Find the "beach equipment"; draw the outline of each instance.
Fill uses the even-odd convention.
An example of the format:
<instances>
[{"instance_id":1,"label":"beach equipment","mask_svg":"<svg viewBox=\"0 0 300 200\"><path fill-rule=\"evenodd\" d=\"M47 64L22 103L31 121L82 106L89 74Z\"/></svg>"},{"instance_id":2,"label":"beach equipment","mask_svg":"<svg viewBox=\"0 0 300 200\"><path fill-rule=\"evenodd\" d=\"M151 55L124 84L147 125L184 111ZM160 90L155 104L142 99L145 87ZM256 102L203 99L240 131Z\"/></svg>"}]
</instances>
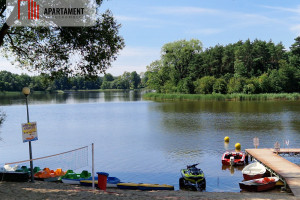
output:
<instances>
[{"instance_id":1,"label":"beach equipment","mask_svg":"<svg viewBox=\"0 0 300 200\"><path fill-rule=\"evenodd\" d=\"M65 175L61 177L61 181L64 183L69 184L75 184L79 185L80 184L80 180L85 180L90 178L91 177L91 173L90 173L86 170L84 170L79 174L74 173L73 170L67 170L66 174Z\"/></svg>"},{"instance_id":2,"label":"beach equipment","mask_svg":"<svg viewBox=\"0 0 300 200\"><path fill-rule=\"evenodd\" d=\"M112 177L108 176L107 178L107 182L106 187L109 188L116 188L118 183L120 183L120 179L116 177ZM80 185L85 186L90 186L91 188L93 181L91 176L89 179L84 180L80 180ZM95 187L98 187L98 178L96 175L94 179Z\"/></svg>"},{"instance_id":3,"label":"beach equipment","mask_svg":"<svg viewBox=\"0 0 300 200\"><path fill-rule=\"evenodd\" d=\"M186 169L181 169L181 176L182 176L179 180L179 184L181 188L185 188L187 186L194 186L201 191L206 189L206 180L204 174L202 170L196 167L199 163L191 165L188 165Z\"/></svg>"},{"instance_id":4,"label":"beach equipment","mask_svg":"<svg viewBox=\"0 0 300 200\"><path fill-rule=\"evenodd\" d=\"M222 156L222 164L225 165L234 165L232 166L239 165L244 165L245 163L245 153L241 152L230 151L226 151Z\"/></svg>"},{"instance_id":5,"label":"beach equipment","mask_svg":"<svg viewBox=\"0 0 300 200\"><path fill-rule=\"evenodd\" d=\"M60 177L65 175L67 173L61 170L63 169L59 168L54 171L55 170L51 170L48 168L44 168L43 170L39 170L39 171L34 173L34 178L37 180L50 181L48 182L58 181ZM35 168L34 172L35 171L39 169L40 168Z\"/></svg>"},{"instance_id":6,"label":"beach equipment","mask_svg":"<svg viewBox=\"0 0 300 200\"><path fill-rule=\"evenodd\" d=\"M9 165L4 165L4 166L0 168L0 180L4 181L15 182L27 182L29 179L28 169L27 171L22 171L18 169L22 169L17 165L16 165L13 167L12 167Z\"/></svg>"},{"instance_id":7,"label":"beach equipment","mask_svg":"<svg viewBox=\"0 0 300 200\"><path fill-rule=\"evenodd\" d=\"M174 186L165 184L156 184L140 183L118 183L117 186L120 189L124 189L141 190L174 190Z\"/></svg>"},{"instance_id":8,"label":"beach equipment","mask_svg":"<svg viewBox=\"0 0 300 200\"><path fill-rule=\"evenodd\" d=\"M239 183L240 189L250 191L257 192L269 190L274 188L276 184L276 182L280 179L277 177L264 177L266 178L255 179L247 181L241 182Z\"/></svg>"},{"instance_id":9,"label":"beach equipment","mask_svg":"<svg viewBox=\"0 0 300 200\"><path fill-rule=\"evenodd\" d=\"M242 171L242 172L244 179L245 180L249 180L262 178L266 171L266 169L264 165L263 165L258 162L253 162L255 163L252 163L246 166L245 167Z\"/></svg>"}]
</instances>

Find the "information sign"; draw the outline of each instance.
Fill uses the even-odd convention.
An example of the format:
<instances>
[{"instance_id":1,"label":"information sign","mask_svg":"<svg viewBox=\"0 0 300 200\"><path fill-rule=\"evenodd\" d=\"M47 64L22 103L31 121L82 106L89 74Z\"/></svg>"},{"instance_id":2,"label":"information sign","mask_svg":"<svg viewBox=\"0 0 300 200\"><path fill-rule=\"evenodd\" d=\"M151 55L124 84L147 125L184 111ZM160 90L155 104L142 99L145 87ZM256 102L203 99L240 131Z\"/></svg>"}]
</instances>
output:
<instances>
[{"instance_id":1,"label":"information sign","mask_svg":"<svg viewBox=\"0 0 300 200\"><path fill-rule=\"evenodd\" d=\"M38 140L37 131L37 127L36 122L32 122L30 123L26 123L22 124L22 134L23 142L26 142Z\"/></svg>"}]
</instances>

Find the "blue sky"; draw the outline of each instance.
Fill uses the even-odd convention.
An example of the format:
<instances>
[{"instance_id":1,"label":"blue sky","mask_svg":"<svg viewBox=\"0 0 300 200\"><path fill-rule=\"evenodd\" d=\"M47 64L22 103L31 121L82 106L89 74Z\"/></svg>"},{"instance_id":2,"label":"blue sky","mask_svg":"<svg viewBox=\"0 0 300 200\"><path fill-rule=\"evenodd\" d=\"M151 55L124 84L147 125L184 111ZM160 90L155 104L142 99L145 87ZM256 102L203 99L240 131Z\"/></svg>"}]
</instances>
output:
<instances>
[{"instance_id":1,"label":"blue sky","mask_svg":"<svg viewBox=\"0 0 300 200\"><path fill-rule=\"evenodd\" d=\"M160 52L161 48L164 44L178 40L184 39L188 40L193 38L198 39L203 43L204 49L214 46L218 44L225 45L236 42L240 40L251 40L258 39L267 41L271 40L275 43L282 42L287 49L294 43L294 38L300 35L300 0L104 0L100 11L110 9L118 22L122 25L120 33L125 40L126 47L120 53L117 60L107 72L117 75L121 75L125 71L130 71L145 72L147 67L151 62L160 58ZM0 62L0 70L3 69L7 62ZM12 66L9 71L16 72L16 68Z\"/></svg>"}]
</instances>

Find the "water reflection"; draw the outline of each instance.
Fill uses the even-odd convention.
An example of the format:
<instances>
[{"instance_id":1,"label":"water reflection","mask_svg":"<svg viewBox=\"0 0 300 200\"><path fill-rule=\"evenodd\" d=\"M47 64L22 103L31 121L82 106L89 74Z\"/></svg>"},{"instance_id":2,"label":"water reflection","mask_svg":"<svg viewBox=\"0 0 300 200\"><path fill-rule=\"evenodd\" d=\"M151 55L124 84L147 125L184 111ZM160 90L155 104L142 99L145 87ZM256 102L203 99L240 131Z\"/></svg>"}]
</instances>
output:
<instances>
[{"instance_id":1,"label":"water reflection","mask_svg":"<svg viewBox=\"0 0 300 200\"><path fill-rule=\"evenodd\" d=\"M94 91L81 91L79 92L69 91L62 93L34 92L30 94L29 100L30 104L61 104L84 103L110 102L134 101L142 101L142 96L146 91L137 90L133 91L127 91L118 91L120 92L112 91L106 91L102 92ZM10 105L23 104L25 103L24 96L21 92L7 93L9 92L3 93L3 91L0 95L0 105Z\"/></svg>"},{"instance_id":2,"label":"water reflection","mask_svg":"<svg viewBox=\"0 0 300 200\"><path fill-rule=\"evenodd\" d=\"M300 120L299 116L300 110L300 101L268 101L264 102L256 101L239 102L223 101L207 101L191 102L178 101L174 102L167 102L154 105L148 108L152 111L160 113L160 123L164 130L163 132L178 137L185 141L192 140L198 141L204 147L210 148L209 145L212 146L219 143L221 139L230 134L238 142L238 138L242 137L244 148L249 147L253 147L252 141L254 136L259 136L264 141L262 144L268 147L272 147L275 141L288 136L293 138L293 141L300 141L299 135L300 131ZM223 148L228 148L228 145Z\"/></svg>"},{"instance_id":3,"label":"water reflection","mask_svg":"<svg viewBox=\"0 0 300 200\"><path fill-rule=\"evenodd\" d=\"M236 166L226 165L222 165L222 170L224 171L228 171L226 170L230 171L231 176L232 175L237 171L242 171L244 167L245 166Z\"/></svg>"}]
</instances>

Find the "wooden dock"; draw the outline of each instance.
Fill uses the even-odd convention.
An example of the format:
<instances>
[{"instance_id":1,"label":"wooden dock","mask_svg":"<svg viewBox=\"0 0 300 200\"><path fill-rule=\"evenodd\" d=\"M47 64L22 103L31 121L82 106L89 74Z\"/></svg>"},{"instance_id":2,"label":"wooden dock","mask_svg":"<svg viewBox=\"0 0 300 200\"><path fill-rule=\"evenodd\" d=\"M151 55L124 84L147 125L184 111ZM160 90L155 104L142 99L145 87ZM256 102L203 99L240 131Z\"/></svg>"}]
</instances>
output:
<instances>
[{"instance_id":1,"label":"wooden dock","mask_svg":"<svg viewBox=\"0 0 300 200\"><path fill-rule=\"evenodd\" d=\"M260 162L276 174L283 180L284 180L291 190L295 197L300 197L300 167L297 165L289 161L278 155L277 154L274 150L275 149L246 149L245 151L252 157L256 159L256 160ZM282 149L277 153L287 153L285 152L294 153L300 153L300 149Z\"/></svg>"}]
</instances>

